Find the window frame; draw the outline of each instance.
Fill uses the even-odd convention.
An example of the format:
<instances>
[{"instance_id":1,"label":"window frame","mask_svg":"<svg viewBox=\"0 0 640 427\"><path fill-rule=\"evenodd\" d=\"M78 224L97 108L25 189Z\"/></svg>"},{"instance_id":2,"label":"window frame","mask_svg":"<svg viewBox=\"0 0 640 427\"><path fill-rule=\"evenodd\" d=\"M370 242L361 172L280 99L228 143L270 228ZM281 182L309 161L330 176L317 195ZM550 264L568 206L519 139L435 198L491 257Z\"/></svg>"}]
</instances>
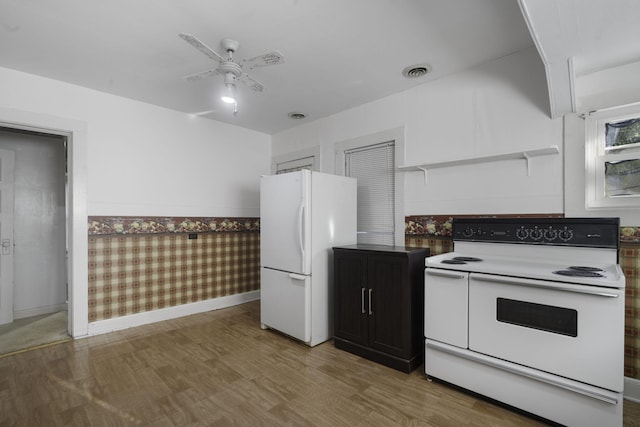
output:
<instances>
[{"instance_id":1,"label":"window frame","mask_svg":"<svg viewBox=\"0 0 640 427\"><path fill-rule=\"evenodd\" d=\"M345 160L345 176L356 177L358 181L358 243L365 243L396 246L396 240L395 231L397 227L395 212L395 181L396 175L395 148L395 141L391 140L377 144L345 150L344 154ZM391 173L376 174L372 175L363 172L365 168L371 171L373 166L375 171L381 168ZM365 217L361 216L362 213L369 213ZM353 173L358 170L363 173ZM361 192L365 187L367 191ZM373 199L378 203L373 203Z\"/></svg>"},{"instance_id":2,"label":"window frame","mask_svg":"<svg viewBox=\"0 0 640 427\"><path fill-rule=\"evenodd\" d=\"M321 164L320 147L317 146L285 154L272 157L271 170L272 175L277 174L279 170L288 169L295 165L296 162L308 163L311 158L311 171L321 171Z\"/></svg>"},{"instance_id":3,"label":"window frame","mask_svg":"<svg viewBox=\"0 0 640 427\"><path fill-rule=\"evenodd\" d=\"M607 197L605 193L605 162L640 159L640 148L637 143L627 147L606 150L605 135L605 123L618 122L636 118L640 118L640 103L623 106L610 108L592 112L585 116L585 168L586 172L585 181L585 204L587 209L634 208L640 207L640 195L635 195L611 197Z\"/></svg>"},{"instance_id":4,"label":"window frame","mask_svg":"<svg viewBox=\"0 0 640 427\"><path fill-rule=\"evenodd\" d=\"M389 141L394 141L395 147L394 157L395 161L394 169L396 173L395 180L395 231L394 229L395 243L398 246L404 246L405 242L404 192L405 174L397 172L398 165L404 163L405 159L405 127L398 127L363 136L352 139L336 142L334 146L335 158L335 174L345 176L345 151L377 144Z\"/></svg>"}]
</instances>

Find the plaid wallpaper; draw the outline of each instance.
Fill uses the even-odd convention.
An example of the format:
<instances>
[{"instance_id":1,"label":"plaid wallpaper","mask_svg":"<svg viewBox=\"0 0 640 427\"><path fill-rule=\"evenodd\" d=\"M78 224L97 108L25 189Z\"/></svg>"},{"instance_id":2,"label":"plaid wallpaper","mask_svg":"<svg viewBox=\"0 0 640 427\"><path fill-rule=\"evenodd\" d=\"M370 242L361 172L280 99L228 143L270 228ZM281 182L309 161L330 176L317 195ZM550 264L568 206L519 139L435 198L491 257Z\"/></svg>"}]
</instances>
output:
<instances>
[{"instance_id":1,"label":"plaid wallpaper","mask_svg":"<svg viewBox=\"0 0 640 427\"><path fill-rule=\"evenodd\" d=\"M622 243L620 254L620 264L626 277L625 320L625 376L632 378L640 379L640 245L626 243Z\"/></svg>"},{"instance_id":2,"label":"plaid wallpaper","mask_svg":"<svg viewBox=\"0 0 640 427\"><path fill-rule=\"evenodd\" d=\"M105 235L89 236L89 323L101 320L224 296L247 292L259 289L260 268L259 253L259 232L223 232L198 234L198 239L189 239L187 234Z\"/></svg>"}]
</instances>

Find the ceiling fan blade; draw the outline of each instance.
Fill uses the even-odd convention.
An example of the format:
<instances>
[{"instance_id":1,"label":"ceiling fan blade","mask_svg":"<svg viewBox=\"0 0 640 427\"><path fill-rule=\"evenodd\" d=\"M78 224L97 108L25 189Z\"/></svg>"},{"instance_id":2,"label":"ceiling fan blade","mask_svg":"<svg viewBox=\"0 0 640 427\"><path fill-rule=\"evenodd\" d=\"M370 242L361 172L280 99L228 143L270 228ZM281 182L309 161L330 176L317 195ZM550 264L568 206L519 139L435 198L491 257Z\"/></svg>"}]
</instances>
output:
<instances>
[{"instance_id":1,"label":"ceiling fan blade","mask_svg":"<svg viewBox=\"0 0 640 427\"><path fill-rule=\"evenodd\" d=\"M264 89L264 85L262 85L262 84L245 73L243 73L239 78L240 81L244 84L249 87L251 91L256 92L262 92Z\"/></svg>"},{"instance_id":2,"label":"ceiling fan blade","mask_svg":"<svg viewBox=\"0 0 640 427\"><path fill-rule=\"evenodd\" d=\"M197 73L184 77L187 81L191 82L195 82L207 77L215 75L221 74L221 70L219 68L215 69L212 69L205 71Z\"/></svg>"},{"instance_id":3,"label":"ceiling fan blade","mask_svg":"<svg viewBox=\"0 0 640 427\"><path fill-rule=\"evenodd\" d=\"M248 59L243 60L242 63L248 65L250 69L267 66L276 65L284 63L284 57L279 51L273 51L268 53Z\"/></svg>"},{"instance_id":4,"label":"ceiling fan blade","mask_svg":"<svg viewBox=\"0 0 640 427\"><path fill-rule=\"evenodd\" d=\"M194 47L206 55L213 60L218 61L224 61L223 57L221 56L203 43L193 35L185 33L180 33L179 36L181 38Z\"/></svg>"}]
</instances>

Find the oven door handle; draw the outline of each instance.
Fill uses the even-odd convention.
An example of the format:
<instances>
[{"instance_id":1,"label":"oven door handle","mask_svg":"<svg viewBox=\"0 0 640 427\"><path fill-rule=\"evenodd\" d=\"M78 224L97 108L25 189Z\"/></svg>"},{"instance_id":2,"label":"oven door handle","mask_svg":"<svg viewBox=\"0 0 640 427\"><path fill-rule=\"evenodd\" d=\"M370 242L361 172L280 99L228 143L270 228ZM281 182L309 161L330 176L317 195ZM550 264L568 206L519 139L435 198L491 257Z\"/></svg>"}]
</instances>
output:
<instances>
[{"instance_id":1,"label":"oven door handle","mask_svg":"<svg viewBox=\"0 0 640 427\"><path fill-rule=\"evenodd\" d=\"M426 270L426 274L437 276L445 277L449 278L464 279L467 277L467 273L463 273L450 271L446 270L439 270L427 268Z\"/></svg>"},{"instance_id":2,"label":"oven door handle","mask_svg":"<svg viewBox=\"0 0 640 427\"><path fill-rule=\"evenodd\" d=\"M619 294L616 293L580 288L571 285L565 286L551 282L535 282L495 276L487 276L480 274L476 274L472 273L472 279L479 281L506 284L510 284L520 286L539 288L549 289L567 292L584 294L604 297L613 298L618 298Z\"/></svg>"}]
</instances>

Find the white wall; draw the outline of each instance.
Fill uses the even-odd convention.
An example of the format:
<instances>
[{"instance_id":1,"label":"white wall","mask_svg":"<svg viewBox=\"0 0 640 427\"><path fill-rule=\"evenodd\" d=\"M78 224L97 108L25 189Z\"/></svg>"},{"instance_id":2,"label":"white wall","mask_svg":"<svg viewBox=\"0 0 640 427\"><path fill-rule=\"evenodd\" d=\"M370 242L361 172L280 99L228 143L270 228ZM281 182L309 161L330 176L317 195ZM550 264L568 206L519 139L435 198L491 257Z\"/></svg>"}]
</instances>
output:
<instances>
[{"instance_id":1,"label":"white wall","mask_svg":"<svg viewBox=\"0 0 640 427\"><path fill-rule=\"evenodd\" d=\"M69 227L70 331L74 338L88 334L87 283L88 279L87 215L194 216L259 216L259 175L269 173L271 152L269 135L201 118L64 83L0 67L0 125L44 130L69 136Z\"/></svg>"},{"instance_id":2,"label":"white wall","mask_svg":"<svg viewBox=\"0 0 640 427\"><path fill-rule=\"evenodd\" d=\"M563 213L563 123L549 118L547 92L544 68L535 49L531 48L458 74L427 83L412 89L273 136L272 148L274 156L320 145L321 151L321 170L331 173L335 171L334 150L335 143L403 126L405 133L405 157L397 160L399 164L411 165L555 146L561 150L559 155L536 158L531 161L531 176L523 159L431 170L426 185L421 172L405 172L404 215L424 214Z\"/></svg>"},{"instance_id":3,"label":"white wall","mask_svg":"<svg viewBox=\"0 0 640 427\"><path fill-rule=\"evenodd\" d=\"M32 75L0 68L0 107L52 115L86 122L88 134L88 215L210 216L259 216L259 176L270 171L270 139L269 135L143 103Z\"/></svg>"}]
</instances>

